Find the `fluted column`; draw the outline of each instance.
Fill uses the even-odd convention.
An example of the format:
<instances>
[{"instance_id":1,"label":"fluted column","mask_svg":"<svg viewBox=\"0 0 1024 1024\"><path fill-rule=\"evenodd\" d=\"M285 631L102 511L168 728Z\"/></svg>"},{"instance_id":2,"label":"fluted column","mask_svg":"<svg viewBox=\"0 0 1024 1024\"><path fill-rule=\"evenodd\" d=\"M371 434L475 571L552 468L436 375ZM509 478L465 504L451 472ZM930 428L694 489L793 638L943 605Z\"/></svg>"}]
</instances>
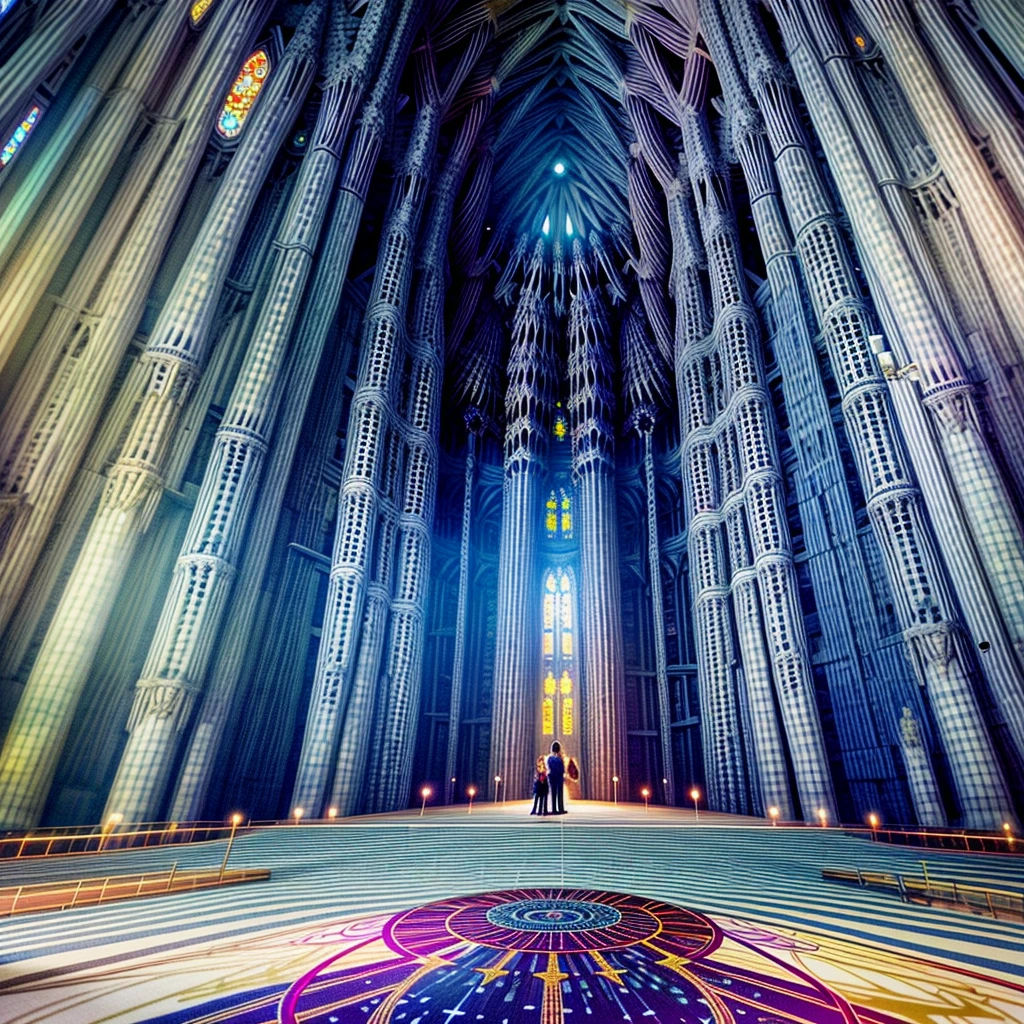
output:
<instances>
[{"instance_id":1,"label":"fluted column","mask_svg":"<svg viewBox=\"0 0 1024 1024\"><path fill-rule=\"evenodd\" d=\"M132 4L84 83L61 118L58 129L0 214L0 267L4 266L15 251L24 233L31 225L38 208L58 179L79 142L139 43L142 35L150 25L156 9L150 5Z\"/></svg>"},{"instance_id":2,"label":"fluted column","mask_svg":"<svg viewBox=\"0 0 1024 1024\"><path fill-rule=\"evenodd\" d=\"M462 518L460 540L459 575L452 676L450 696L445 768L445 784L446 802L456 802L454 792L449 795L448 780L455 778L465 665L467 615L469 592L470 548L477 437L480 428L474 429L480 421L479 410L471 409L466 412L467 434L467 445Z\"/></svg>"},{"instance_id":3,"label":"fluted column","mask_svg":"<svg viewBox=\"0 0 1024 1024\"><path fill-rule=\"evenodd\" d=\"M155 83L178 58L188 36L190 0L165 0L164 6L144 36L129 65L96 118L74 161L73 171L50 198L23 241L17 254L0 277L0 367L6 363L58 266L120 154L135 131ZM103 7L106 3L81 3L81 8Z\"/></svg>"},{"instance_id":4,"label":"fluted column","mask_svg":"<svg viewBox=\"0 0 1024 1024\"><path fill-rule=\"evenodd\" d=\"M904 0L854 0L854 6L874 33L954 191L1000 306L1010 325L1020 353L1024 353L1024 232L963 123L962 117L934 65ZM936 15L934 0L914 4L926 13ZM960 63L967 64L967 56L959 54Z\"/></svg>"},{"instance_id":5,"label":"fluted column","mask_svg":"<svg viewBox=\"0 0 1024 1024\"><path fill-rule=\"evenodd\" d=\"M29 827L37 822L59 755L102 635L141 534L147 529L162 494L165 465L182 414L202 372L219 294L260 186L312 80L322 7L316 3L305 15L249 123L208 214L152 332L145 356L150 370L142 400L115 465L111 469L100 503L45 637L0 756L0 821L8 827Z\"/></svg>"},{"instance_id":6,"label":"fluted column","mask_svg":"<svg viewBox=\"0 0 1024 1024\"><path fill-rule=\"evenodd\" d=\"M0 81L0 128L20 117L33 91L61 61L76 41L91 34L114 6L114 0L60 0L47 11L31 33L4 65L3 77ZM187 10L187 5L179 5L180 9Z\"/></svg>"},{"instance_id":7,"label":"fluted column","mask_svg":"<svg viewBox=\"0 0 1024 1024\"><path fill-rule=\"evenodd\" d=\"M1024 11L1017 0L972 0L972 6L980 23L990 37L1002 51L1020 75L1024 77Z\"/></svg>"},{"instance_id":8,"label":"fluted column","mask_svg":"<svg viewBox=\"0 0 1024 1024\"><path fill-rule=\"evenodd\" d=\"M305 410L315 385L323 351L334 323L370 182L384 139L388 111L394 102L394 93L422 12L421 0L406 0L394 23L378 21L381 6L388 7L388 0L376 0L372 23L367 10L362 24L377 26L372 33L361 30L344 72L361 83L375 68L382 26L390 29L390 40L372 91L358 119L338 186L332 218L295 334L295 351L286 386L282 410L245 557L216 661L209 675L208 688L179 777L170 813L173 820L195 820L201 813L243 667L244 658L302 426Z\"/></svg>"},{"instance_id":9,"label":"fluted column","mask_svg":"<svg viewBox=\"0 0 1024 1024\"><path fill-rule=\"evenodd\" d=\"M518 301L513 321L505 406L506 418L502 526L498 573L497 625L491 734L490 775L500 777L501 793L514 800L526 796L534 758L536 725L539 712L535 698L540 667L540 583L537 570L537 537L540 526L540 476L547 437L548 402L553 346L553 327L543 287L543 242L537 243Z\"/></svg>"},{"instance_id":10,"label":"fluted column","mask_svg":"<svg viewBox=\"0 0 1024 1024\"><path fill-rule=\"evenodd\" d=\"M337 63L326 79L316 125L275 244L276 258L249 348L219 428L160 621L137 690L129 725L130 736L108 799L108 811L121 813L129 820L147 820L158 815L177 745L177 735L189 720L191 707L203 683L239 564L283 393L287 346L301 304L347 136L361 97L362 84L340 73L344 65ZM325 46L327 54L344 53L346 8L335 6ZM378 3L372 10L380 22L385 9Z\"/></svg>"},{"instance_id":11,"label":"fluted column","mask_svg":"<svg viewBox=\"0 0 1024 1024\"><path fill-rule=\"evenodd\" d=\"M141 318L169 238L189 192L223 97L269 8L268 0L246 0L220 9L177 83L191 85L191 91L171 98L148 135L38 341L0 422L0 515L6 506L7 526L0 534L0 630L5 626L23 592L102 413L107 396Z\"/></svg>"},{"instance_id":12,"label":"fluted column","mask_svg":"<svg viewBox=\"0 0 1024 1024\"><path fill-rule=\"evenodd\" d=\"M493 99L489 91L470 107L438 179L432 207L421 246L421 266L412 319L408 407L404 410L406 457L401 511L398 519L396 577L391 603L386 672L388 687L381 688L378 721L382 744L374 773L374 802L370 809L382 811L404 806L409 793L422 670L425 604L429 588L432 526L437 485L440 411L444 366L444 325L445 259L454 205L471 151Z\"/></svg>"},{"instance_id":13,"label":"fluted column","mask_svg":"<svg viewBox=\"0 0 1024 1024\"><path fill-rule=\"evenodd\" d=\"M901 748L907 771L907 777L917 821L921 825L935 827L947 826L947 820L929 753L922 740L918 724L909 707L903 707L900 723Z\"/></svg>"},{"instance_id":14,"label":"fluted column","mask_svg":"<svg viewBox=\"0 0 1024 1024\"><path fill-rule=\"evenodd\" d=\"M662 797L666 803L673 803L676 799L671 789L674 763L671 738L671 704L667 671L667 656L665 634L665 619L657 515L657 501L652 444L654 417L649 415L638 419L638 428L642 434L644 446L644 472L647 507L648 560L654 637L659 719L659 735L664 777L669 780Z\"/></svg>"},{"instance_id":15,"label":"fluted column","mask_svg":"<svg viewBox=\"0 0 1024 1024\"><path fill-rule=\"evenodd\" d=\"M803 817L812 821L822 809L835 821L837 814L814 691L785 514L777 452L769 424L771 407L760 357L757 320L747 298L734 217L729 208L725 183L717 169L705 118L692 109L683 114L683 138L708 262L714 311L713 329L722 380L719 399L730 421L717 443L720 480L715 480L710 449L707 486L713 492L720 485L723 495L738 485L742 489L753 561L757 574L779 709L787 738Z\"/></svg>"},{"instance_id":16,"label":"fluted column","mask_svg":"<svg viewBox=\"0 0 1024 1024\"><path fill-rule=\"evenodd\" d=\"M582 655L582 697L578 716L582 721L583 748L581 785L588 798L609 801L616 795L613 778L617 776L628 794L628 763L626 741L625 687L622 641L621 603L615 485L612 374L608 348L607 318L594 271L585 261L582 244L576 239L573 246L572 294L569 315L569 407L573 448L572 466L577 482L581 578L579 597Z\"/></svg>"},{"instance_id":17,"label":"fluted column","mask_svg":"<svg viewBox=\"0 0 1024 1024\"><path fill-rule=\"evenodd\" d=\"M354 707L347 710L361 638L367 587L372 574L371 555L375 547L382 492L382 471L386 458L386 441L394 429L393 417L406 345L405 314L412 275L415 239L427 194L430 170L438 140L441 114L437 106L425 101L418 110L401 174L394 187L390 214L382 233L376 273L364 325L359 372L348 423L346 455L339 498L339 509L324 626L292 803L317 816L323 806L335 764L342 722L361 733L354 739L361 744L373 719L353 717ZM336 793L339 807L351 807L350 798ZM373 700L369 699L359 707L372 714ZM369 636L370 647L376 648L376 637ZM376 618L374 628L385 625Z\"/></svg>"},{"instance_id":18,"label":"fluted column","mask_svg":"<svg viewBox=\"0 0 1024 1024\"><path fill-rule=\"evenodd\" d=\"M941 691L947 698L931 702L968 827L986 828L1011 806L999 765L969 681L970 663L962 644L927 644L929 634L948 635L953 609L905 453L890 412L884 384L870 348L871 325L833 209L802 132L780 68L776 68L759 25L751 20L741 38L747 51L752 88L763 112L788 213L796 236L810 297L827 345L874 530L882 548L903 631L930 694ZM1003 706L1008 706L1019 672L1013 651L1004 642L1001 624L977 584L983 573L968 555L964 527L956 525L956 503L948 491L942 492L943 471L926 466L921 485L929 505L942 511L933 519L973 632L991 641L993 659L985 668L994 693L1003 688ZM850 131L815 54L806 28L794 5L774 3L790 60L841 188L850 189L844 177L860 158ZM934 451L927 435L915 452L915 468ZM861 191L847 195L847 210L862 200ZM962 710L944 723L941 719L957 703ZM948 656L945 664L933 657L939 650Z\"/></svg>"}]
</instances>

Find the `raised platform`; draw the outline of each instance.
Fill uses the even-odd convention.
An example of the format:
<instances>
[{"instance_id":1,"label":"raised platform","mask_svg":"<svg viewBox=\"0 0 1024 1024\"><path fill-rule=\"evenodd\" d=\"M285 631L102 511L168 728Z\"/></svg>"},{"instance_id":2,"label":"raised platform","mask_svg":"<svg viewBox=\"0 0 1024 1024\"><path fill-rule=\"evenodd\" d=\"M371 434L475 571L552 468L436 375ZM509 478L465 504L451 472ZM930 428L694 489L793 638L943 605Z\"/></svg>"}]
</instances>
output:
<instances>
[{"instance_id":1,"label":"raised platform","mask_svg":"<svg viewBox=\"0 0 1024 1024\"><path fill-rule=\"evenodd\" d=\"M883 846L830 829L772 827L763 821L653 807L574 804L566 816L541 820L528 815L528 802L446 808L263 830L236 838L231 867L273 869L270 881L219 892L199 892L0 922L0 1020L13 1022L173 1020L255 1024L295 1020L320 1024L528 1020L662 1020L751 1024L760 1019L867 1021L960 1019L1024 1020L1024 929L1018 924L898 902L886 893L844 888L821 879L825 866L920 873L922 852ZM217 866L223 855L223 842L88 855L92 875ZM1024 864L1010 856L927 853L929 873L1012 890L1024 890ZM0 865L4 885L81 876L82 856ZM756 1000L753 991L783 995Z\"/></svg>"}]
</instances>

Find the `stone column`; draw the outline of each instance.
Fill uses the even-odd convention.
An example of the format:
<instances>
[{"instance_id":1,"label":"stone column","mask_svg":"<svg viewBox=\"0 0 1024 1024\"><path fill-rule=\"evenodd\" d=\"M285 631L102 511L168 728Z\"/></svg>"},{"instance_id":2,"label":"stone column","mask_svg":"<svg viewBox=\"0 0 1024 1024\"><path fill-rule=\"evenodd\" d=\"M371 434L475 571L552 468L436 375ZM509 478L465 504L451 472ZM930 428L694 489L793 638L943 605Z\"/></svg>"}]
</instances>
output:
<instances>
[{"instance_id":1,"label":"stone column","mask_svg":"<svg viewBox=\"0 0 1024 1024\"><path fill-rule=\"evenodd\" d=\"M490 775L502 779L495 795L517 800L526 796L535 752L536 723L539 712L535 700L540 662L540 582L537 571L537 537L540 527L542 457L546 448L554 340L553 326L544 290L544 241L538 241L520 293L513 321L505 406L506 418L502 526L498 576L497 628L492 715Z\"/></svg>"},{"instance_id":2,"label":"stone column","mask_svg":"<svg viewBox=\"0 0 1024 1024\"><path fill-rule=\"evenodd\" d=\"M275 260L248 350L220 425L155 636L136 690L136 699L129 722L129 739L108 799L108 812L120 812L128 820L154 820L159 816L180 733L190 719L192 705L202 688L239 566L284 389L287 346L298 316L347 136L361 99L362 85L342 73L345 64L337 59L328 73L316 124L275 243ZM326 40L326 53L344 53L347 11L335 6ZM378 3L372 10L375 22L383 25L384 8Z\"/></svg>"},{"instance_id":3,"label":"stone column","mask_svg":"<svg viewBox=\"0 0 1024 1024\"><path fill-rule=\"evenodd\" d=\"M195 820L202 811L216 759L237 689L279 518L299 440L306 407L317 381L322 356L338 309L368 189L384 139L388 112L393 104L397 82L419 23L423 4L417 0L406 0L390 30L388 46L371 94L358 119L336 193L334 211L295 334L295 350L270 459L230 614L209 679L208 688L179 777L170 813L173 820ZM361 31L344 72L359 81L372 72L377 62L378 33L365 34Z\"/></svg>"},{"instance_id":4,"label":"stone column","mask_svg":"<svg viewBox=\"0 0 1024 1024\"><path fill-rule=\"evenodd\" d=\"M907 771L908 783L918 823L923 826L944 827L948 824L928 750L921 739L919 727L909 707L903 707L900 722L901 748Z\"/></svg>"},{"instance_id":5,"label":"stone column","mask_svg":"<svg viewBox=\"0 0 1024 1024\"><path fill-rule=\"evenodd\" d=\"M773 69L771 55L755 21L743 36L752 82L775 153L776 166L803 264L808 290L829 351L872 522L884 554L904 634L930 694L942 690L950 699L931 701L939 733L947 751L968 827L987 828L1011 806L997 759L970 685L964 647L956 644L941 646L950 659L945 667L929 653L920 634L949 633L954 608L927 527L923 509L890 409L870 343L871 325L831 205L803 135L780 69ZM815 52L807 29L795 4L773 2L790 59L851 216L870 210L874 222L885 218L861 161L860 151ZM943 509L934 522L972 629L991 641L1000 672L987 674L994 690L1014 683L1016 658L1008 646L995 653L1003 629L978 584L984 574L965 548L966 527L956 525L957 502L950 492L927 431L915 430L915 467L924 470L921 483L929 506ZM962 729L976 753L968 756L953 732ZM944 725L939 716L951 712L955 702L963 709ZM902 420L914 427L913 409L907 401Z\"/></svg>"},{"instance_id":6,"label":"stone column","mask_svg":"<svg viewBox=\"0 0 1024 1024\"><path fill-rule=\"evenodd\" d=\"M20 247L17 260L12 260L0 279L0 367L7 362L52 277L117 160L137 128L154 86L179 57L187 38L189 22L189 0L167 0L143 38L111 96L96 117L74 160L72 171L35 220ZM105 3L82 4L82 8L104 8Z\"/></svg>"},{"instance_id":7,"label":"stone column","mask_svg":"<svg viewBox=\"0 0 1024 1024\"><path fill-rule=\"evenodd\" d=\"M348 423L346 455L323 632L293 798L310 816L317 816L323 806L338 755L338 744L343 722L356 731L355 742L362 743L373 719L360 719L349 706L355 675L369 581L373 574L372 554L376 543L387 442L391 433L406 341L405 315L412 276L415 241L425 201L440 128L440 109L425 101L417 113L401 174L395 181L390 212L382 234L376 272L364 326L359 372ZM342 813L352 813L349 796L334 793ZM358 704L372 713L372 702ZM368 682L372 695L375 677Z\"/></svg>"},{"instance_id":8,"label":"stone column","mask_svg":"<svg viewBox=\"0 0 1024 1024\"><path fill-rule=\"evenodd\" d=\"M617 775L625 793L629 792L620 582L615 485L612 373L609 356L607 318L594 270L586 261L579 239L573 243L572 290L569 317L569 408L573 447L572 466L577 483L581 584L578 596L583 669L580 708L583 743L580 786L589 799L609 801L615 797L613 778Z\"/></svg>"},{"instance_id":9,"label":"stone column","mask_svg":"<svg viewBox=\"0 0 1024 1024\"><path fill-rule=\"evenodd\" d=\"M854 0L854 6L877 40L954 191L1000 306L1013 332L1019 353L1024 353L1024 232L971 137L960 113L922 41L919 28L914 22L904 0ZM932 29L943 27L943 17L933 0L921 0L914 5L932 18ZM966 53L957 53L957 63L968 65Z\"/></svg>"},{"instance_id":10,"label":"stone column","mask_svg":"<svg viewBox=\"0 0 1024 1024\"><path fill-rule=\"evenodd\" d=\"M7 623L23 593L103 411L107 396L137 329L169 239L188 196L224 95L269 9L268 0L247 0L232 7L222 6L179 79L193 88L168 100L124 178L113 201L41 335L0 422L0 514L7 522L0 534L0 630Z\"/></svg>"},{"instance_id":11,"label":"stone column","mask_svg":"<svg viewBox=\"0 0 1024 1024\"><path fill-rule=\"evenodd\" d=\"M181 415L202 372L218 297L260 186L312 80L322 7L317 3L308 10L246 128L242 142L223 179L212 206L152 332L146 354L150 378L116 464L111 468L101 500L39 653L0 756L0 821L7 827L30 827L37 822L61 749L105 627L142 532L147 529L162 494L165 465Z\"/></svg>"}]
</instances>

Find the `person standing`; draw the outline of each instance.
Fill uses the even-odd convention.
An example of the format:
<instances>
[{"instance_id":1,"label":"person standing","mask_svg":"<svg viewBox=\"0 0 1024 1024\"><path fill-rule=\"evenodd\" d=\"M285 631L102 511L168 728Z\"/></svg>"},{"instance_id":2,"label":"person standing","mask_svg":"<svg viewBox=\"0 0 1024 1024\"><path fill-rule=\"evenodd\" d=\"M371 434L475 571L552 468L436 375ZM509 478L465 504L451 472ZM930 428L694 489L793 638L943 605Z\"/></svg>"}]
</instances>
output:
<instances>
[{"instance_id":1,"label":"person standing","mask_svg":"<svg viewBox=\"0 0 1024 1024\"><path fill-rule=\"evenodd\" d=\"M554 741L551 745L551 752L547 759L548 778L551 795L552 814L562 814L566 813L564 805L564 783L565 765L561 752L561 747L559 741Z\"/></svg>"},{"instance_id":2,"label":"person standing","mask_svg":"<svg viewBox=\"0 0 1024 1024\"><path fill-rule=\"evenodd\" d=\"M537 815L546 816L548 812L548 799L549 787L548 778L543 757L538 757L535 769L533 793L534 791L534 801L531 815Z\"/></svg>"}]
</instances>

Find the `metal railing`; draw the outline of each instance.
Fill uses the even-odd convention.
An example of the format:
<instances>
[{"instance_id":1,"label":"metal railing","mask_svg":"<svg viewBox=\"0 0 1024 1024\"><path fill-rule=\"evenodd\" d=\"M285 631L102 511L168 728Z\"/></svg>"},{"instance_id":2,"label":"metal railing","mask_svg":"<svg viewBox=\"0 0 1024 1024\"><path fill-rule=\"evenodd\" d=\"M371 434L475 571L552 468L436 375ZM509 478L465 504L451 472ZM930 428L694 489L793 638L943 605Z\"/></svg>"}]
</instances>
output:
<instances>
[{"instance_id":1,"label":"metal railing","mask_svg":"<svg viewBox=\"0 0 1024 1024\"><path fill-rule=\"evenodd\" d=\"M0 888L0 917L10 917L16 914L62 910L116 901L175 893L269 879L271 874L270 869L210 869L178 871L176 862L169 870L126 875L115 875L58 882L45 882Z\"/></svg>"},{"instance_id":2,"label":"metal railing","mask_svg":"<svg viewBox=\"0 0 1024 1024\"><path fill-rule=\"evenodd\" d=\"M1024 893L975 885L952 879L937 879L930 874L920 875L838 868L826 868L822 870L822 879L855 884L865 888L879 889L897 894L903 902L921 903L1012 920L1024 920Z\"/></svg>"}]
</instances>

